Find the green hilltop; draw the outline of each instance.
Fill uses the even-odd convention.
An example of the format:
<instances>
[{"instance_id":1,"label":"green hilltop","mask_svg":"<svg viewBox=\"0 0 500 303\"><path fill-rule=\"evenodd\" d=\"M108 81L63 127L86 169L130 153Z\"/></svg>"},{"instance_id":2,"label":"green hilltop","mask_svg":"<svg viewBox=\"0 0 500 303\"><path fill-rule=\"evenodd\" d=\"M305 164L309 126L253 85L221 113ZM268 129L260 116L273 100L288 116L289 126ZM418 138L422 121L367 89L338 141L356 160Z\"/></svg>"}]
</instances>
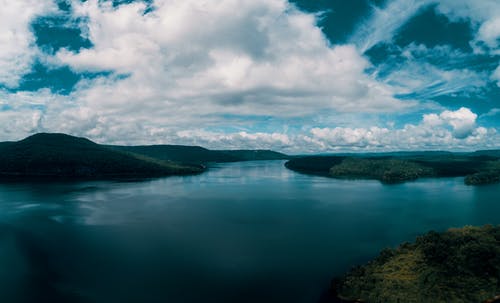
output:
<instances>
[{"instance_id":1,"label":"green hilltop","mask_svg":"<svg viewBox=\"0 0 500 303\"><path fill-rule=\"evenodd\" d=\"M114 150L98 144L84 138L75 137L63 134L56 134L40 133L16 142L3 142L0 146L0 177L8 178L120 178L165 176L169 175L201 173L204 169L200 166L191 166L150 158L140 155Z\"/></svg>"}]
</instances>

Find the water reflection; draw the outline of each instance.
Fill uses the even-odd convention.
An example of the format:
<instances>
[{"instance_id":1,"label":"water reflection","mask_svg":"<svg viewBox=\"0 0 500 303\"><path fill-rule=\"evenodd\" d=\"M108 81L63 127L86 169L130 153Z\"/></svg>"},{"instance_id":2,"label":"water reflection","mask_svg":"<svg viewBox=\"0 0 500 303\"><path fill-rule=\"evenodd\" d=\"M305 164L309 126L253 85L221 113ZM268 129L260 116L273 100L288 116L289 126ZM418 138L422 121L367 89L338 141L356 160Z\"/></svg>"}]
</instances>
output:
<instances>
[{"instance_id":1,"label":"water reflection","mask_svg":"<svg viewBox=\"0 0 500 303\"><path fill-rule=\"evenodd\" d=\"M449 227L470 224L500 223L497 215L500 207L496 200L500 186L466 187L461 179L431 179L390 186L385 186L376 181L359 181L339 180L303 175L285 169L281 161L224 164L215 166L205 174L196 176L172 177L142 182L99 182L19 184L0 184L0 265L5 270L0 277L0 302L64 301L79 302L253 302L315 302L333 275L342 273L353 265L367 260L384 247L411 240L418 234L431 229L443 230Z\"/></svg>"}]
</instances>

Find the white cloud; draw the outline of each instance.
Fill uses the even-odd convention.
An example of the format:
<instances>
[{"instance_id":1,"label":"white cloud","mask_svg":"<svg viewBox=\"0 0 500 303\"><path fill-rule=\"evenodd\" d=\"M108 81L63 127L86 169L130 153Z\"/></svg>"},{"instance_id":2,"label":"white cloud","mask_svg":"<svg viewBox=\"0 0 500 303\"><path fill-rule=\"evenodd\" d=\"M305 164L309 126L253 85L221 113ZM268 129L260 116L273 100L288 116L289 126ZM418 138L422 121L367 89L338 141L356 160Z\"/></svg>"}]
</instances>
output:
<instances>
[{"instance_id":1,"label":"white cloud","mask_svg":"<svg viewBox=\"0 0 500 303\"><path fill-rule=\"evenodd\" d=\"M243 132L231 133L228 134L224 133L211 132L203 130L190 130L176 132L177 140L185 144L201 145L213 148L220 148L220 146L225 146L230 148L251 149L265 149L272 148L280 150L286 149L293 144L292 143L291 139L288 135L280 133L264 133L260 132L254 133Z\"/></svg>"},{"instance_id":2,"label":"white cloud","mask_svg":"<svg viewBox=\"0 0 500 303\"><path fill-rule=\"evenodd\" d=\"M494 80L497 81L497 84L500 88L500 64L495 71L493 73L491 77L493 81Z\"/></svg>"},{"instance_id":3,"label":"white cloud","mask_svg":"<svg viewBox=\"0 0 500 303\"><path fill-rule=\"evenodd\" d=\"M493 148L500 148L500 137L495 129L490 129L477 125L477 115L465 107L454 111L446 110L439 113L430 113L422 116L421 122L417 124L407 124L399 128L383 126L351 127L314 127L284 132L275 131L265 132L239 131L235 132L225 131L211 131L204 128L203 123L184 128L162 127L156 120L149 124L146 119L139 121L133 117L114 118L100 116L91 109L78 106L60 96L53 96L47 89L34 93L0 94L0 107L11 107L0 112L0 128L1 140L17 140L28 134L42 131L63 132L86 137L101 143L124 144L174 144L197 145L215 149L272 149L289 153L353 151L422 150L469 150Z\"/></svg>"},{"instance_id":4,"label":"white cloud","mask_svg":"<svg viewBox=\"0 0 500 303\"><path fill-rule=\"evenodd\" d=\"M113 76L81 81L69 96L54 95L48 91L8 93L0 90L0 140L15 140L37 131L63 132L88 137L102 143L136 144L155 143L194 144L215 148L270 148L290 152L352 150L423 149L471 149L498 146L498 136L495 131L477 125L477 115L465 108L425 115L419 124L409 124L401 128L369 120L356 123L364 113L402 113L413 110L418 102L397 100L393 95L416 92L423 100L440 94L466 93L486 85L485 75L460 68L440 69L411 57L434 51L446 53L446 49L424 49L420 46L409 45L406 54L410 63L399 68L381 82L365 71L372 67L361 52L381 41L389 41L400 26L431 1L395 0L384 9L376 9L371 19L353 37L352 44L331 46L317 26L315 16L301 12L284 0L228 0L222 1L194 0L155 0L153 11L145 14L146 5L140 1L113 7L109 1L72 1L75 16L84 21L85 32L94 47L76 52L62 49L53 57L41 58L51 64L68 65L75 71L113 71ZM51 11L52 0L6 2L0 1L11 13L0 12L11 19L0 19L15 35L0 34L0 41L4 46L0 51L0 83L15 87L20 76L28 70L36 52L33 34L29 32L29 25L34 16ZM284 133L277 131L251 131L265 125L252 126L254 116L264 116L283 121L289 117L312 117L301 130ZM476 39L493 47L495 32L486 24L493 16L475 17L479 29L484 25L484 32ZM243 131L229 132L227 115L248 117L248 125L238 125ZM459 5L444 1L439 9L455 18L462 18ZM331 118L316 124L317 120L328 113ZM500 71L492 77L500 81ZM330 127L315 127L315 125L334 125ZM335 113L347 113L341 118Z\"/></svg>"},{"instance_id":5,"label":"white cloud","mask_svg":"<svg viewBox=\"0 0 500 303\"><path fill-rule=\"evenodd\" d=\"M309 144L310 151L321 151L326 152L355 150L364 151L399 150L469 150L500 147L499 137L495 129L487 129L476 125L477 115L466 108L460 108L459 110L453 111L446 110L439 114L433 113L424 115L420 124L408 124L399 129L393 129L376 127L364 128L345 128L341 127L331 128L313 128L308 136L303 136L300 140Z\"/></svg>"},{"instance_id":6,"label":"white cloud","mask_svg":"<svg viewBox=\"0 0 500 303\"><path fill-rule=\"evenodd\" d=\"M432 2L431 0L395 0L393 1L389 1L385 8L380 8L374 7L372 14L366 21L358 25L357 29L351 37L350 41L358 46L361 52L363 53L379 43L386 42L391 42L394 35L397 31L403 25L413 16Z\"/></svg>"},{"instance_id":7,"label":"white cloud","mask_svg":"<svg viewBox=\"0 0 500 303\"><path fill-rule=\"evenodd\" d=\"M53 102L53 97L48 90L44 90L34 93L19 92L14 94L10 93L6 93L0 90L0 141L9 140L19 140L28 134L43 131L43 120L44 114L43 109L47 103Z\"/></svg>"},{"instance_id":8,"label":"white cloud","mask_svg":"<svg viewBox=\"0 0 500 303\"><path fill-rule=\"evenodd\" d=\"M440 114L440 118L446 122L453 127L454 135L457 138L462 139L467 137L471 135L475 129L476 123L477 115L467 108L463 107L456 111L448 111L450 110L445 111Z\"/></svg>"},{"instance_id":9,"label":"white cloud","mask_svg":"<svg viewBox=\"0 0 500 303\"><path fill-rule=\"evenodd\" d=\"M476 40L484 42L491 47L498 47L498 42L494 39L500 36L498 20L500 16L500 7L497 0L483 0L479 1L473 0L438 0L438 10L453 20L468 20L473 23L478 30Z\"/></svg>"},{"instance_id":10,"label":"white cloud","mask_svg":"<svg viewBox=\"0 0 500 303\"><path fill-rule=\"evenodd\" d=\"M357 111L361 108L366 112L393 112L407 109L416 103L395 99L393 88L366 75L365 70L371 64L351 45L331 47L316 24L315 16L301 12L283 0L180 1L155 0L153 12L144 15L145 3L139 2L113 7L108 3L92 0L74 3L76 14L88 20L88 33L94 47L77 53L66 50L59 51L56 58L78 71L110 70L129 76L124 79L106 80L100 79L77 91L73 96L84 106L93 109L101 115L115 115L120 117L148 112L154 121L159 114L166 124L174 124L193 116L225 114L296 116L332 108L340 112Z\"/></svg>"},{"instance_id":11,"label":"white cloud","mask_svg":"<svg viewBox=\"0 0 500 303\"><path fill-rule=\"evenodd\" d=\"M469 20L472 25L475 37L470 43L476 53L486 53L492 55L500 55L500 6L497 0L394 0L388 2L386 6L382 8L374 7L371 16L359 25L350 40L363 53L379 43L391 43L394 36L402 26L423 9L436 4L437 12L445 15L453 21ZM407 54L427 52L427 58L442 55L445 50L450 62L442 62L445 66L433 66L427 63L410 61L410 66L403 65L398 67L398 71L392 77L398 79L399 84L411 91L417 84L427 85L436 88L431 81L443 77L445 82L427 96L420 96L424 98L444 94L451 94L485 86L489 78L481 73L476 73L470 70L455 70L448 68L453 64L463 64L464 54L447 46L440 46L428 49L421 45L411 45L402 51ZM493 80L500 80L499 71L492 75ZM411 76L416 70L422 77ZM400 74L410 71L410 76ZM472 83L466 79L472 79ZM446 74L450 75L448 80Z\"/></svg>"},{"instance_id":12,"label":"white cloud","mask_svg":"<svg viewBox=\"0 0 500 303\"><path fill-rule=\"evenodd\" d=\"M34 58L37 53L37 49L35 45L35 38L30 28L31 21L37 16L55 11L55 6L52 0L0 0L0 46L0 86L17 87L19 81L23 75L31 70L32 63Z\"/></svg>"},{"instance_id":13,"label":"white cloud","mask_svg":"<svg viewBox=\"0 0 500 303\"><path fill-rule=\"evenodd\" d=\"M481 118L484 117L493 117L499 114L500 114L500 108L492 108L491 110L486 113L482 115L481 114Z\"/></svg>"},{"instance_id":14,"label":"white cloud","mask_svg":"<svg viewBox=\"0 0 500 303\"><path fill-rule=\"evenodd\" d=\"M493 55L500 55L500 6L498 0L483 0L479 1L471 0L440 0L438 8L443 13L451 18L468 20L477 28L474 40L470 43L476 53L485 53ZM492 76L492 79L496 80L500 80L498 69Z\"/></svg>"},{"instance_id":15,"label":"white cloud","mask_svg":"<svg viewBox=\"0 0 500 303\"><path fill-rule=\"evenodd\" d=\"M421 122L417 124L407 124L400 128L392 128L375 126L354 128L350 127L314 127L298 133L289 134L276 132L270 133L261 132L253 133L243 131L232 133L210 131L199 129L172 132L168 129L158 130L165 137L171 138L169 142L178 144L199 145L211 148L246 149L272 149L290 153L317 153L361 151L416 150L471 150L493 148L500 148L499 136L496 130L492 128L488 129L476 124L477 115L466 108L461 108L455 111L446 110L440 113L432 113L423 115Z\"/></svg>"},{"instance_id":16,"label":"white cloud","mask_svg":"<svg viewBox=\"0 0 500 303\"><path fill-rule=\"evenodd\" d=\"M441 95L452 96L460 95L465 96L476 93L488 85L488 74L484 72L480 72L464 68L453 68L445 69L426 62L422 60L410 59L407 63L400 66L394 67L388 66L389 69L394 68L383 80L395 87L399 87L401 91L416 94L418 99L423 100L427 100Z\"/></svg>"},{"instance_id":17,"label":"white cloud","mask_svg":"<svg viewBox=\"0 0 500 303\"><path fill-rule=\"evenodd\" d=\"M498 49L500 42L499 40L500 36L500 16L490 19L483 23L479 29L478 34L478 40L483 41L488 47L492 49L496 49L498 54Z\"/></svg>"}]
</instances>

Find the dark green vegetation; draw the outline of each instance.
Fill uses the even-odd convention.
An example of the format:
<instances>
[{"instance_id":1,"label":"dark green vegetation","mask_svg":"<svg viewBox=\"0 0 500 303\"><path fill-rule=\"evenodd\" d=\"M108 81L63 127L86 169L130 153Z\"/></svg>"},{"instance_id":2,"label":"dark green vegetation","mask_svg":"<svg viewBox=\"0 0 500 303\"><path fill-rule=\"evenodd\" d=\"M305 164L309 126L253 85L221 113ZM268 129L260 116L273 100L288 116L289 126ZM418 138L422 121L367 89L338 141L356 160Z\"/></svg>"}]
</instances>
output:
<instances>
[{"instance_id":1,"label":"dark green vegetation","mask_svg":"<svg viewBox=\"0 0 500 303\"><path fill-rule=\"evenodd\" d=\"M221 153L230 157L233 157L237 159L237 161L246 161L269 160L282 160L291 159L288 155L270 150L218 150L217 152Z\"/></svg>"},{"instance_id":2,"label":"dark green vegetation","mask_svg":"<svg viewBox=\"0 0 500 303\"><path fill-rule=\"evenodd\" d=\"M469 185L488 184L500 182L500 160L495 160L497 161L492 161L488 162L484 169L482 171L469 175L465 179L465 183Z\"/></svg>"},{"instance_id":3,"label":"dark green vegetation","mask_svg":"<svg viewBox=\"0 0 500 303\"><path fill-rule=\"evenodd\" d=\"M264 160L287 159L288 155L266 150L241 150L215 151L196 146L162 145L140 146L123 146L101 145L84 138L75 137L63 134L54 134L40 133L17 142L0 142L0 178L93 178L138 178L172 175L199 173L205 170L204 164L212 162L230 162L254 160Z\"/></svg>"},{"instance_id":4,"label":"dark green vegetation","mask_svg":"<svg viewBox=\"0 0 500 303\"><path fill-rule=\"evenodd\" d=\"M346 157L338 156L309 156L307 157L299 157L288 161L284 164L289 169L301 172L322 175L329 175L330 168L336 165L341 164Z\"/></svg>"},{"instance_id":5,"label":"dark green vegetation","mask_svg":"<svg viewBox=\"0 0 500 303\"><path fill-rule=\"evenodd\" d=\"M188 166L146 157L145 156L113 150L83 138L74 137L62 134L37 134L17 142L4 142L0 144L0 177L12 179L13 178L117 178L153 177L180 174L187 174L198 173L204 170L202 166Z\"/></svg>"},{"instance_id":6,"label":"dark green vegetation","mask_svg":"<svg viewBox=\"0 0 500 303\"><path fill-rule=\"evenodd\" d=\"M414 180L420 177L428 177L433 175L433 171L431 168L423 166L414 162L397 159L372 159L346 158L341 163L330 168L329 172L331 176L341 178L363 178L376 179L381 181L384 183L397 183L409 180Z\"/></svg>"},{"instance_id":7,"label":"dark green vegetation","mask_svg":"<svg viewBox=\"0 0 500 303\"><path fill-rule=\"evenodd\" d=\"M148 146L107 146L110 148L142 155L161 160L166 160L184 163L204 164L212 162L216 162L220 163L229 162L260 160L274 160L289 159L289 156L284 154L268 150L210 150L202 147L196 146L168 145L152 145Z\"/></svg>"},{"instance_id":8,"label":"dark green vegetation","mask_svg":"<svg viewBox=\"0 0 500 303\"><path fill-rule=\"evenodd\" d=\"M398 183L425 177L465 177L465 183L469 185L476 185L492 183L500 181L500 154L496 151L484 151L480 152L455 154L444 152L427 152L352 155L334 156L315 156L296 158L289 161L285 164L287 168L301 172L322 175L326 175L337 178L360 179L375 179L385 183Z\"/></svg>"},{"instance_id":9,"label":"dark green vegetation","mask_svg":"<svg viewBox=\"0 0 500 303\"><path fill-rule=\"evenodd\" d=\"M354 268L350 272L340 279L336 279L332 286L332 291L339 297L345 300L376 303L381 302L420 302L424 303L443 302L485 302L500 294L500 227L494 227L489 225L482 227L466 227L458 229L451 229L443 233L431 232L416 239L415 243L405 243L395 249L387 249L381 252L377 258L363 266Z\"/></svg>"},{"instance_id":10,"label":"dark green vegetation","mask_svg":"<svg viewBox=\"0 0 500 303\"><path fill-rule=\"evenodd\" d=\"M166 145L151 145L149 146L107 146L110 148L120 151L129 152L161 160L165 160L186 163L195 163L197 164L213 162L234 162L240 160L234 156L196 146Z\"/></svg>"}]
</instances>

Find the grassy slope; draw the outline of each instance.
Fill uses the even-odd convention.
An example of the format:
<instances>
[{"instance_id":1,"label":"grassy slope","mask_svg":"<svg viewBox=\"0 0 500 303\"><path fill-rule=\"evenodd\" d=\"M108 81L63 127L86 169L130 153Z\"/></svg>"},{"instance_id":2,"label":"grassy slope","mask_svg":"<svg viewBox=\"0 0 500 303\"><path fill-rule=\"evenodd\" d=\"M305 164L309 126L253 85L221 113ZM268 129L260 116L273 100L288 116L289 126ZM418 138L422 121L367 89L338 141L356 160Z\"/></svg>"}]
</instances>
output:
<instances>
[{"instance_id":1,"label":"grassy slope","mask_svg":"<svg viewBox=\"0 0 500 303\"><path fill-rule=\"evenodd\" d=\"M0 145L0 177L51 177L90 178L125 177L150 177L177 174L197 173L202 171L201 167L179 165L174 163L161 161L132 154L113 150L83 138L79 138L61 134L37 134L17 142L6 142Z\"/></svg>"},{"instance_id":2,"label":"grassy slope","mask_svg":"<svg viewBox=\"0 0 500 303\"><path fill-rule=\"evenodd\" d=\"M443 233L431 232L418 238L415 243L406 243L395 249L386 249L374 260L363 266L355 268L339 280L335 281L333 291L340 297L347 300L376 303L381 302L412 302L416 303L451 302L482 302L500 294L500 227L485 226L483 227L467 227L459 229L451 229Z\"/></svg>"}]
</instances>

